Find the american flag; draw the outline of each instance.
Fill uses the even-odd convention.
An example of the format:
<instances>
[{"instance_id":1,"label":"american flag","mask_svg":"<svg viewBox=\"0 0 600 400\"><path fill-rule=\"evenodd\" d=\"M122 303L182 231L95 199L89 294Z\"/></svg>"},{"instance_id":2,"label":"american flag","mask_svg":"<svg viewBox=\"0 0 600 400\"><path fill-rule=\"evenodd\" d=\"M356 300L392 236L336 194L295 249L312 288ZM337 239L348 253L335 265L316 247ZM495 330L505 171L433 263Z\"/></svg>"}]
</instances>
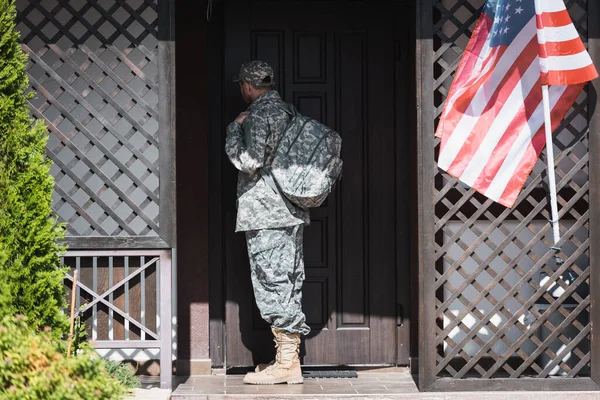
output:
<instances>
[{"instance_id":1,"label":"american flag","mask_svg":"<svg viewBox=\"0 0 600 400\"><path fill-rule=\"evenodd\" d=\"M512 207L545 144L542 96L542 84L549 84L552 130L556 128L583 89L584 83L599 76L571 20L562 0L488 0L463 56L445 105L436 133L441 139L438 166L485 196L508 207Z\"/></svg>"}]
</instances>

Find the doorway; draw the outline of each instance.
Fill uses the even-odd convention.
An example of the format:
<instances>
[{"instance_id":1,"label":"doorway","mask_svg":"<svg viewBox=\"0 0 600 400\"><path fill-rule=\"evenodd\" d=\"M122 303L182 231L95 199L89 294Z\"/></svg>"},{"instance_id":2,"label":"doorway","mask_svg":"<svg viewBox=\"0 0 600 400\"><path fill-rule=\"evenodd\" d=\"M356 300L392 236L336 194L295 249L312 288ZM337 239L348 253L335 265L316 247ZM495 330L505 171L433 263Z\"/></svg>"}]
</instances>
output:
<instances>
[{"instance_id":1,"label":"doorway","mask_svg":"<svg viewBox=\"0 0 600 400\"><path fill-rule=\"evenodd\" d=\"M397 2L387 1L307 1L229 0L222 4L221 37L214 41L208 57L221 55L211 68L223 77L222 82L211 82L215 95L210 97L213 118L210 151L214 192L211 196L211 267L211 356L213 363L234 366L248 366L270 361L273 354L272 337L268 326L261 319L253 298L244 234L235 232L235 197L237 172L223 154L224 127L244 108L237 85L230 81L241 63L254 59L265 60L275 68L278 90L284 100L295 105L301 113L320 120L340 133L343 143L344 177L324 205L311 212L311 225L305 228L305 253L306 279L303 292L305 313L312 332L303 342L301 356L303 365L394 365L408 362L409 335L407 326L410 288L408 250L408 194L399 190L399 182L407 180L408 170L398 166L408 158L399 142L408 137L408 124L399 107L403 93L397 85L399 54Z\"/></svg>"}]
</instances>

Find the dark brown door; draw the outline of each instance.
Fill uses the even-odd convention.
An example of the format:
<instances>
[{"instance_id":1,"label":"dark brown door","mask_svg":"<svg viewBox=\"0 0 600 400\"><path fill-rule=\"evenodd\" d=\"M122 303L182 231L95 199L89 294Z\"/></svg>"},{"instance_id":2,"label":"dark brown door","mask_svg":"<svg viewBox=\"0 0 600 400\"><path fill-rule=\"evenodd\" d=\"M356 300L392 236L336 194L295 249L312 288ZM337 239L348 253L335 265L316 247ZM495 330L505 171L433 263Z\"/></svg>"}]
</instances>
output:
<instances>
[{"instance_id":1,"label":"dark brown door","mask_svg":"<svg viewBox=\"0 0 600 400\"><path fill-rule=\"evenodd\" d=\"M397 334L396 267L394 97L394 46L392 1L225 1L225 77L234 76L242 62L258 59L270 62L277 74L277 88L286 101L294 103L301 113L314 117L337 130L343 138L344 175L340 185L321 208L312 211L312 223L305 231L305 257L307 276L304 288L304 309L312 332L302 346L303 364L396 364ZM270 360L273 353L272 338L255 305L251 288L244 235L234 233L236 171L229 165L223 165L224 206L225 210L226 360L227 366L244 366ZM223 97L225 118L231 120L244 108L237 85L226 82Z\"/></svg>"}]
</instances>

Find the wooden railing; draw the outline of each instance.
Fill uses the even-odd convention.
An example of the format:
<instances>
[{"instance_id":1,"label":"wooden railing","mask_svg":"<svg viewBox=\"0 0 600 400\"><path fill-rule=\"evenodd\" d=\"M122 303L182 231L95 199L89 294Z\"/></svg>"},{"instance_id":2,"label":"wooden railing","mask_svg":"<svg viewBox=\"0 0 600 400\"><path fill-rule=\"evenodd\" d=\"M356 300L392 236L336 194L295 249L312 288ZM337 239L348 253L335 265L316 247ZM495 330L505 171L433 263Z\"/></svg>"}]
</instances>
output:
<instances>
[{"instance_id":1,"label":"wooden railing","mask_svg":"<svg viewBox=\"0 0 600 400\"><path fill-rule=\"evenodd\" d=\"M162 388L171 388L172 372L172 269L170 250L88 250L84 251L68 251L63 258L63 263L71 268L67 276L68 284L72 284L74 270L78 272L79 277L76 283L76 314L85 325L89 338L93 341L95 349L160 349L160 380Z\"/></svg>"}]
</instances>

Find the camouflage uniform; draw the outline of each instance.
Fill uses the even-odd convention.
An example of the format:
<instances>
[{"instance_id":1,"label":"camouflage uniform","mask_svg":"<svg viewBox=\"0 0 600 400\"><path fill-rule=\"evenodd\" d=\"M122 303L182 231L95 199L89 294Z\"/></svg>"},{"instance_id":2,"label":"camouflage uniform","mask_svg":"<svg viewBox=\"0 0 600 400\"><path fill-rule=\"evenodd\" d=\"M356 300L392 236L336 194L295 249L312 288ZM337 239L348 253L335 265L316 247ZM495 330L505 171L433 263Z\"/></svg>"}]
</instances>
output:
<instances>
[{"instance_id":1,"label":"camouflage uniform","mask_svg":"<svg viewBox=\"0 0 600 400\"><path fill-rule=\"evenodd\" d=\"M288 202L264 180L260 172L261 168L270 164L272 152L279 141L289 121L289 116L282 108L288 107L276 91L270 90L254 100L247 110L248 114L242 125L234 121L227 127L226 152L231 162L239 171L237 189L237 213L236 232L245 231L246 235L255 297L262 317L274 327L289 332L307 334L310 329L305 323L305 318L301 308L302 285L304 278L303 249L303 224L309 223L309 213ZM256 87L273 86L273 71L266 63L253 62L242 66L238 80L245 81Z\"/></svg>"},{"instance_id":2,"label":"camouflage uniform","mask_svg":"<svg viewBox=\"0 0 600 400\"><path fill-rule=\"evenodd\" d=\"M253 285L255 298L263 319L269 323L275 328L284 330L289 333L300 333L306 335L311 331L305 323L305 316L302 310L302 285L305 277L303 257L303 225L297 225L292 227L284 228L255 230L246 232L246 236L251 269L251 277Z\"/></svg>"}]
</instances>

